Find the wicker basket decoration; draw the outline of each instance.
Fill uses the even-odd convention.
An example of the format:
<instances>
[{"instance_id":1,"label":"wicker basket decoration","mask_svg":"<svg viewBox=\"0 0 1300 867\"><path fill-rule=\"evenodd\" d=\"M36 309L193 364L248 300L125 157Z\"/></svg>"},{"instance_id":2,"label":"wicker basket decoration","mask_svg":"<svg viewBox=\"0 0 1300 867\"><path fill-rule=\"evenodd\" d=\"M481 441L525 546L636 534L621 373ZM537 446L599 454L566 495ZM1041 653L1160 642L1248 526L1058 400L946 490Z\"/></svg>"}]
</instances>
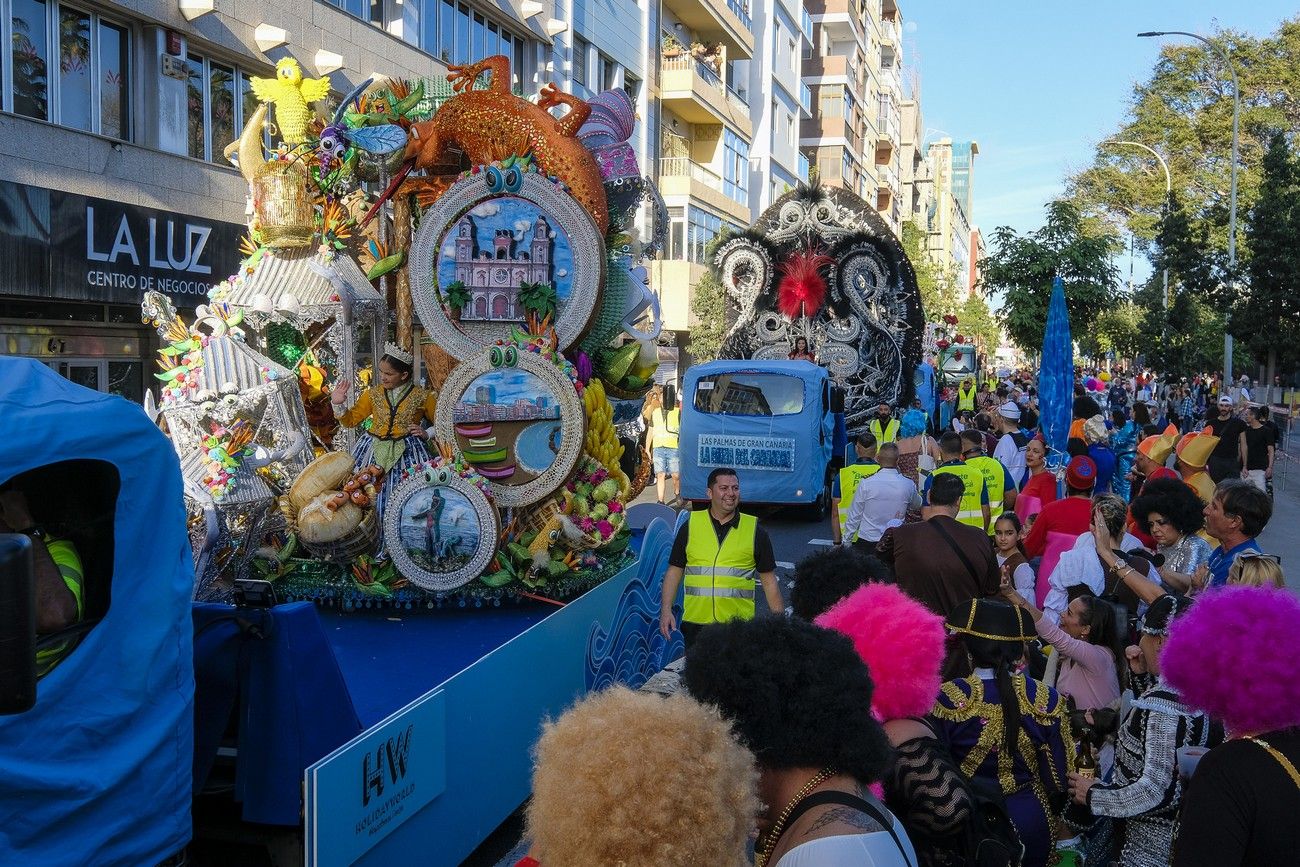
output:
<instances>
[{"instance_id":1,"label":"wicker basket decoration","mask_svg":"<svg viewBox=\"0 0 1300 867\"><path fill-rule=\"evenodd\" d=\"M279 249L309 246L312 240L315 223L313 203L309 191L306 165L304 161L271 160L262 164L256 171L252 186L254 208L262 240L268 246Z\"/></svg>"}]
</instances>

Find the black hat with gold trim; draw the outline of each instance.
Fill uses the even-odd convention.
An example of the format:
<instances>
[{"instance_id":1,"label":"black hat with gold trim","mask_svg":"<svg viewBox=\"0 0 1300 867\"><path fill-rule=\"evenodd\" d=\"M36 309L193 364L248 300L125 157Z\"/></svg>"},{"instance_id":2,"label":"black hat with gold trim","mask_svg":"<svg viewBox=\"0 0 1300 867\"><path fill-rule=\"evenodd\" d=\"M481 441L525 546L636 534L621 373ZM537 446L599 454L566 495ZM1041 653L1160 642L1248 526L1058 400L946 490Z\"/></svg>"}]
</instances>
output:
<instances>
[{"instance_id":1,"label":"black hat with gold trim","mask_svg":"<svg viewBox=\"0 0 1300 867\"><path fill-rule=\"evenodd\" d=\"M1036 632L1030 615L1023 609L1002 600L982 598L969 600L956 606L947 619L946 624L950 632L996 641L1006 641L1025 642L1036 638Z\"/></svg>"},{"instance_id":2,"label":"black hat with gold trim","mask_svg":"<svg viewBox=\"0 0 1300 867\"><path fill-rule=\"evenodd\" d=\"M1174 594L1167 594L1159 597L1149 606L1139 621L1137 630L1142 634L1163 637L1168 636L1173 622L1187 612L1193 604L1193 597Z\"/></svg>"}]
</instances>

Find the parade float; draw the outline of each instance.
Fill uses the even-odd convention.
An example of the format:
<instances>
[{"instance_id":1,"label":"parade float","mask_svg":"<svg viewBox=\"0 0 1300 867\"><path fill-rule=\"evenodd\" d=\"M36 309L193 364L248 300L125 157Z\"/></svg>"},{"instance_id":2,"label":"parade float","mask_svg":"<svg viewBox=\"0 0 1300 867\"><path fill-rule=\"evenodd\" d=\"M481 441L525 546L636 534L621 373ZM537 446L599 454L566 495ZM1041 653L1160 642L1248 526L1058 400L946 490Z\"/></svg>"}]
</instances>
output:
<instances>
[{"instance_id":1,"label":"parade float","mask_svg":"<svg viewBox=\"0 0 1300 867\"><path fill-rule=\"evenodd\" d=\"M914 272L899 241L871 205L850 192L813 183L787 193L767 208L752 227L722 243L715 252L715 270L726 294L726 331L719 357L730 359L785 359L801 336L843 391L846 422L850 434L865 428L880 402L897 408L910 402L914 368L921 359L924 320Z\"/></svg>"},{"instance_id":2,"label":"parade float","mask_svg":"<svg viewBox=\"0 0 1300 867\"><path fill-rule=\"evenodd\" d=\"M661 520L634 527L627 508L647 476L626 446L655 373L659 312L643 264L662 244L663 206L630 148L634 108L623 91L603 92L588 102L547 85L534 103L510 93L507 57L454 68L447 82L365 81L327 108L328 82L305 78L292 57L278 62L276 78L252 80L262 104L226 154L249 182L250 220L243 258L187 323L160 294L146 295L141 312L160 334L158 394L145 409L175 452L178 503L157 519L177 522L181 499L194 564L194 790L230 793L244 822L304 828L308 864L459 862L528 796L529 752L541 722L584 692L621 681L636 686L682 649L658 634L658 584L666 565L672 530ZM378 369L382 356L413 362L412 390L427 406L428 442L396 459L370 420L349 431L362 400L387 400ZM146 518L150 485L122 491L122 512ZM120 616L95 628L99 643L120 640L131 628ZM189 741L158 744L141 732L135 744L168 754L188 751ZM135 557L148 559L150 542L121 537ZM644 238L633 227L643 209L653 215ZM339 383L347 384L347 407L331 407ZM67 680L78 667L68 664L49 676ZM267 128L280 144L264 147Z\"/></svg>"}]
</instances>

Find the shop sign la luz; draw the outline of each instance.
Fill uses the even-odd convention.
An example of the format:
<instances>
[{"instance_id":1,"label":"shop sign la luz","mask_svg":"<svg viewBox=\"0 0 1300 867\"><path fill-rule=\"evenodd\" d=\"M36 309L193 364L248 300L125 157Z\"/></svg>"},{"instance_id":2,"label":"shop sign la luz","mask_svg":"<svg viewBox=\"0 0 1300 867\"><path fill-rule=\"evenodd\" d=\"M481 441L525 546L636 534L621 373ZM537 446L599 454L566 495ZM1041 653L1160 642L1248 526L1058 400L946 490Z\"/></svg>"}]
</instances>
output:
<instances>
[{"instance_id":1,"label":"shop sign la luz","mask_svg":"<svg viewBox=\"0 0 1300 867\"><path fill-rule=\"evenodd\" d=\"M213 258L209 253L209 243L214 231L214 224L172 214L144 215L138 208L91 199L85 203L85 255L87 263L86 280L88 285L139 292L154 290L169 294L206 295L212 284Z\"/></svg>"},{"instance_id":2,"label":"shop sign la luz","mask_svg":"<svg viewBox=\"0 0 1300 867\"><path fill-rule=\"evenodd\" d=\"M242 225L69 193L50 190L52 283L61 295L114 303L137 303L146 291L158 291L175 298L183 307L203 302L213 285L238 268L240 236L245 232Z\"/></svg>"}]
</instances>

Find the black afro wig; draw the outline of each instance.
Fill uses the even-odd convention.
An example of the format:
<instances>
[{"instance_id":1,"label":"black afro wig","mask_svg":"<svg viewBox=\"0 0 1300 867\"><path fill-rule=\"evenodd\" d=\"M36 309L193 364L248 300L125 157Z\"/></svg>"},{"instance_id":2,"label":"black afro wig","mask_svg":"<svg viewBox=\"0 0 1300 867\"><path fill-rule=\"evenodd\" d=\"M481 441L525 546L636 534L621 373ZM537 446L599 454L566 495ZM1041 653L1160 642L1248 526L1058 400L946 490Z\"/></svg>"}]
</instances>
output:
<instances>
[{"instance_id":1,"label":"black afro wig","mask_svg":"<svg viewBox=\"0 0 1300 867\"><path fill-rule=\"evenodd\" d=\"M795 568L794 585L789 596L794 615L803 620L811 622L839 601L867 583L890 581L892 577L887 567L877 558L855 546L835 546L828 550L812 554L801 560Z\"/></svg>"},{"instance_id":2,"label":"black afro wig","mask_svg":"<svg viewBox=\"0 0 1300 867\"><path fill-rule=\"evenodd\" d=\"M1169 520L1178 531L1184 535L1197 533L1204 525L1203 505L1197 494L1180 479L1161 478L1149 481L1144 485L1141 495L1134 499L1130 506L1130 510L1139 527L1146 533L1150 534L1150 514L1157 513Z\"/></svg>"},{"instance_id":3,"label":"black afro wig","mask_svg":"<svg viewBox=\"0 0 1300 867\"><path fill-rule=\"evenodd\" d=\"M871 713L872 681L862 660L846 636L797 620L768 616L749 621L734 621L705 627L688 650L683 681L693 698L716 707L733 723L739 740L753 751L760 766L775 769L828 767L867 783L880 779L892 752L883 730Z\"/></svg>"}]
</instances>

